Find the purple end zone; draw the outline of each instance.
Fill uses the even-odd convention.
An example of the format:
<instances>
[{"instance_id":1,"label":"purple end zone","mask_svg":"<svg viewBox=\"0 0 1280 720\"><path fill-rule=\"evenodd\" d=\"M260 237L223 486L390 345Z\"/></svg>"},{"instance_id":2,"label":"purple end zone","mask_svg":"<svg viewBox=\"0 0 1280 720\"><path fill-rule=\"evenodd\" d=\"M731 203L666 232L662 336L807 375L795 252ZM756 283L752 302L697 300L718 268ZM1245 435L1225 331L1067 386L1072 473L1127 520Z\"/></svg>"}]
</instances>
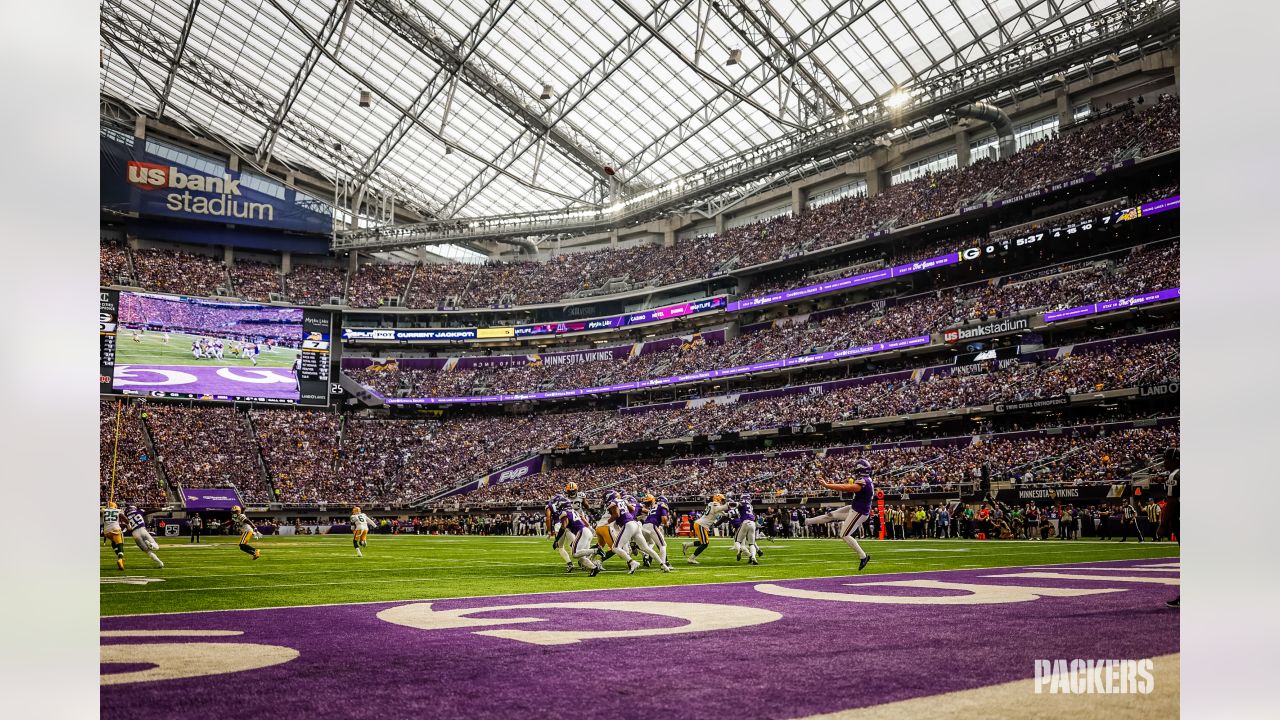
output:
<instances>
[{"instance_id":1,"label":"purple end zone","mask_svg":"<svg viewBox=\"0 0 1280 720\"><path fill-rule=\"evenodd\" d=\"M1175 558L1130 561L595 591L430 601L434 618L462 608L490 608L467 615L462 622L493 621L491 625L421 629L380 619L423 606L415 601L353 605L102 618L102 630L235 630L244 635L216 637L108 637L107 645L143 643L254 643L296 649L297 658L260 669L200 677L112 684L101 688L103 717L138 712L167 715L233 702L239 715L284 718L408 716L466 718L546 717L555 714L621 719L676 712L683 718L719 717L734 708L759 718L786 718L872 705L1031 678L1036 658L1141 659L1179 651L1179 615L1163 605L1179 588L1157 580L1178 578L1177 569L1152 569ZM937 581L996 587L1023 586L1112 592L988 604L882 604L769 594L757 586L832 593L858 593L897 597L958 597L964 591L868 584ZM643 601L720 606L720 610L702 619L717 623L746 609L758 624L698 632L644 636L642 631L683 627L688 619L598 607L502 609L508 606L557 603L622 603ZM567 644L532 644L501 632L624 631L623 637L593 638ZM1094 575L1106 579L1010 578L1020 571Z\"/></svg>"},{"instance_id":2,"label":"purple end zone","mask_svg":"<svg viewBox=\"0 0 1280 720\"><path fill-rule=\"evenodd\" d=\"M297 400L299 394L293 370L287 367L247 367L241 366L225 367L211 366L122 364L116 366L112 389L144 392L153 391Z\"/></svg>"}]
</instances>

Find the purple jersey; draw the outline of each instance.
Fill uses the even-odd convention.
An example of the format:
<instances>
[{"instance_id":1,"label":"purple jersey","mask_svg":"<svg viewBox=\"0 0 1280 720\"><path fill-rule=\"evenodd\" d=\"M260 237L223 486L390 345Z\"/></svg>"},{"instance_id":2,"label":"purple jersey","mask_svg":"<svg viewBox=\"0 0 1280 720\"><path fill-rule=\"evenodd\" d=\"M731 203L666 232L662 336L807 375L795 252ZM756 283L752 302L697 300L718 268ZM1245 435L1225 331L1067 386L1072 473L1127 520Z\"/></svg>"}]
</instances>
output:
<instances>
[{"instance_id":1,"label":"purple jersey","mask_svg":"<svg viewBox=\"0 0 1280 720\"><path fill-rule=\"evenodd\" d=\"M131 510L127 510L125 516L128 526L130 532L139 528L145 528L146 524L143 516L138 510L135 509Z\"/></svg>"},{"instance_id":2,"label":"purple jersey","mask_svg":"<svg viewBox=\"0 0 1280 720\"><path fill-rule=\"evenodd\" d=\"M570 508L561 512L558 519L562 527L575 534L580 532L587 526L579 514Z\"/></svg>"},{"instance_id":3,"label":"purple jersey","mask_svg":"<svg viewBox=\"0 0 1280 720\"><path fill-rule=\"evenodd\" d=\"M740 502L738 509L740 518L744 521L747 520L755 521L756 519L751 502L749 501Z\"/></svg>"},{"instance_id":4,"label":"purple jersey","mask_svg":"<svg viewBox=\"0 0 1280 720\"><path fill-rule=\"evenodd\" d=\"M857 481L862 483L862 489L856 492L851 503L853 510L864 515L870 515L871 511L872 500L874 496L874 484L870 477L861 477Z\"/></svg>"},{"instance_id":5,"label":"purple jersey","mask_svg":"<svg viewBox=\"0 0 1280 720\"><path fill-rule=\"evenodd\" d=\"M620 498L611 503L611 506L617 508L618 512L617 524L624 527L627 523L635 520L635 516L627 502Z\"/></svg>"},{"instance_id":6,"label":"purple jersey","mask_svg":"<svg viewBox=\"0 0 1280 720\"><path fill-rule=\"evenodd\" d=\"M662 527L664 519L668 516L670 512L666 505L659 504L649 511L643 522L658 527Z\"/></svg>"}]
</instances>

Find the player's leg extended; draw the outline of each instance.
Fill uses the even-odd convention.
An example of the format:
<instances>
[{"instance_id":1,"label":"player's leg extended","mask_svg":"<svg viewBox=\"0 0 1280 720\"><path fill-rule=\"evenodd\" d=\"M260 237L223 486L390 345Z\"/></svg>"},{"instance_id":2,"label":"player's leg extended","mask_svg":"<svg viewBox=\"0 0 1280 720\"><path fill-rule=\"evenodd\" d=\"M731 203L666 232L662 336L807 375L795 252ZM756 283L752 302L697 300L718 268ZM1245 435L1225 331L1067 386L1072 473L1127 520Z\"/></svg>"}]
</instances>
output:
<instances>
[{"instance_id":1,"label":"player's leg extended","mask_svg":"<svg viewBox=\"0 0 1280 720\"><path fill-rule=\"evenodd\" d=\"M854 531L860 527L866 521L867 516L852 510L850 506L846 518L841 526L841 537L858 555L860 559L859 570L863 568L870 559L869 555L863 550L857 540L853 536Z\"/></svg>"},{"instance_id":2,"label":"player's leg extended","mask_svg":"<svg viewBox=\"0 0 1280 720\"><path fill-rule=\"evenodd\" d=\"M595 571L599 564L594 558L594 551L590 542L592 533L589 533L585 527L574 536L570 544L573 550L572 555L584 569L591 571Z\"/></svg>"},{"instance_id":3,"label":"player's leg extended","mask_svg":"<svg viewBox=\"0 0 1280 720\"><path fill-rule=\"evenodd\" d=\"M838 509L806 518L805 525L808 526L838 522L843 522L851 511L850 506L845 506Z\"/></svg>"},{"instance_id":4,"label":"player's leg extended","mask_svg":"<svg viewBox=\"0 0 1280 720\"><path fill-rule=\"evenodd\" d=\"M615 539L613 545L613 552L630 565L634 561L629 551L633 540L633 526L629 523L621 529L621 533Z\"/></svg>"},{"instance_id":5,"label":"player's leg extended","mask_svg":"<svg viewBox=\"0 0 1280 720\"><path fill-rule=\"evenodd\" d=\"M633 535L633 540L643 554L652 560L657 562L662 566L664 571L667 570L665 562L660 555L649 542L643 531L641 523L636 520L636 530Z\"/></svg>"},{"instance_id":6,"label":"player's leg extended","mask_svg":"<svg viewBox=\"0 0 1280 720\"><path fill-rule=\"evenodd\" d=\"M646 538L654 549L658 554L663 565L667 564L666 544L664 534L661 527L646 523L642 525L642 529Z\"/></svg>"},{"instance_id":7,"label":"player's leg extended","mask_svg":"<svg viewBox=\"0 0 1280 720\"><path fill-rule=\"evenodd\" d=\"M692 556L688 561L693 564L698 564L696 558L709 547L709 531L707 527L701 523L695 522L693 526L695 541L694 543L695 549Z\"/></svg>"},{"instance_id":8,"label":"player's leg extended","mask_svg":"<svg viewBox=\"0 0 1280 720\"><path fill-rule=\"evenodd\" d=\"M144 530L140 530L134 536L135 542L139 548L153 560L159 568L163 568L164 564L156 554L154 550L158 550L159 545L149 533Z\"/></svg>"},{"instance_id":9,"label":"player's leg extended","mask_svg":"<svg viewBox=\"0 0 1280 720\"><path fill-rule=\"evenodd\" d=\"M239 541L239 549L244 552L250 555L256 560L260 556L260 552L249 543L253 536L253 532L245 532L241 534Z\"/></svg>"},{"instance_id":10,"label":"player's leg extended","mask_svg":"<svg viewBox=\"0 0 1280 720\"><path fill-rule=\"evenodd\" d=\"M754 565L757 561L758 549L756 543L757 527L754 521L747 520L742 523L741 529L743 537L742 541L746 548L749 557L749 561Z\"/></svg>"}]
</instances>

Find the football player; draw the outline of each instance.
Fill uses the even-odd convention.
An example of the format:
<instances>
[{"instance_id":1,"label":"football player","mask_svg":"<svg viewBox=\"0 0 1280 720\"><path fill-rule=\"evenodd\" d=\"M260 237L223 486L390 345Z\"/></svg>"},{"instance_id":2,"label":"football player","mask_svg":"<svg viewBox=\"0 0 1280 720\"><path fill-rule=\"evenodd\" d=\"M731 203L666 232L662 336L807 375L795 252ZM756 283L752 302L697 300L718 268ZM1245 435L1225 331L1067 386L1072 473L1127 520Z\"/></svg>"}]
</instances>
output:
<instances>
[{"instance_id":1,"label":"football player","mask_svg":"<svg viewBox=\"0 0 1280 720\"><path fill-rule=\"evenodd\" d=\"M237 505L232 508L230 524L240 530L239 549L244 552L251 555L254 560L259 559L261 555L260 551L248 543L258 535L255 525L243 512L241 507Z\"/></svg>"},{"instance_id":2,"label":"football player","mask_svg":"<svg viewBox=\"0 0 1280 720\"><path fill-rule=\"evenodd\" d=\"M158 542L152 537L146 526L144 517L137 507L132 504L128 505L124 514L130 533L134 539L137 546L155 562L159 568L163 568L164 564L154 552L159 549Z\"/></svg>"},{"instance_id":3,"label":"football player","mask_svg":"<svg viewBox=\"0 0 1280 720\"><path fill-rule=\"evenodd\" d=\"M624 495L616 498L609 506L610 518L621 530L613 546L613 552L624 559L628 565L628 574L633 574L642 564L633 558L629 551L632 542L636 543L643 554L660 562L664 572L670 572L670 567L663 562L642 535L640 524L635 517L634 508L638 504L634 497Z\"/></svg>"},{"instance_id":4,"label":"football player","mask_svg":"<svg viewBox=\"0 0 1280 720\"><path fill-rule=\"evenodd\" d=\"M567 546L570 553L584 569L588 570L591 577L595 577L603 568L602 562L594 560L595 552L591 545L592 533L588 531L589 526L581 515L573 508L572 501L565 499L556 505L557 523L560 527L560 532L564 534L564 543L562 547Z\"/></svg>"},{"instance_id":5,"label":"football player","mask_svg":"<svg viewBox=\"0 0 1280 720\"><path fill-rule=\"evenodd\" d=\"M737 517L737 527L734 536L735 548L739 562L744 552L748 554L749 565L759 565L758 558L761 553L757 545L757 522L751 502L752 498L749 493L743 493L735 509Z\"/></svg>"},{"instance_id":6,"label":"football player","mask_svg":"<svg viewBox=\"0 0 1280 720\"><path fill-rule=\"evenodd\" d=\"M842 493L851 492L854 496L850 504L833 511L805 519L806 525L824 524L839 521L840 525L839 535L860 557L858 571L863 570L871 558L862 548L852 534L866 521L870 514L872 499L874 495L874 484L871 478L872 466L867 458L859 458L855 464L855 478L846 483L835 483L820 479L820 484L827 489Z\"/></svg>"},{"instance_id":7,"label":"football player","mask_svg":"<svg viewBox=\"0 0 1280 720\"><path fill-rule=\"evenodd\" d=\"M565 528L557 521L558 513L557 509L562 502L568 502L567 497L562 494L556 494L547 502L545 510L546 524L548 536L552 538L552 548L560 555L566 566L566 573L571 573L573 569L573 562L566 547L568 538Z\"/></svg>"},{"instance_id":8,"label":"football player","mask_svg":"<svg viewBox=\"0 0 1280 720\"><path fill-rule=\"evenodd\" d=\"M613 544L616 529L613 525L609 512L609 506L617 497L617 492L609 491L605 496L600 518L594 524L594 528L597 539L597 553L603 562L614 555Z\"/></svg>"},{"instance_id":9,"label":"football player","mask_svg":"<svg viewBox=\"0 0 1280 720\"><path fill-rule=\"evenodd\" d=\"M370 519L361 509L359 506L354 506L349 520L352 528L353 538L353 546L358 557L363 557L362 552L362 548L367 546L367 537L369 530Z\"/></svg>"},{"instance_id":10,"label":"football player","mask_svg":"<svg viewBox=\"0 0 1280 720\"><path fill-rule=\"evenodd\" d=\"M693 555L686 559L689 564L699 564L696 558L708 548L711 529L718 523L729 508L725 501L724 495L718 493L713 495L706 506L702 515L694 521L691 528L694 535L694 541L682 543L682 554L687 555L691 546L695 548Z\"/></svg>"},{"instance_id":11,"label":"football player","mask_svg":"<svg viewBox=\"0 0 1280 720\"><path fill-rule=\"evenodd\" d=\"M651 494L647 494L642 500L645 517L641 525L644 537L657 552L663 566L670 568L667 558L667 548L665 540L665 529L670 523L671 516L666 497L662 496L655 497Z\"/></svg>"},{"instance_id":12,"label":"football player","mask_svg":"<svg viewBox=\"0 0 1280 720\"><path fill-rule=\"evenodd\" d=\"M119 570L123 571L125 567L123 548L123 539L120 521L122 514L115 502L109 500L102 512L102 521L103 527L102 534L111 545L116 557L116 565Z\"/></svg>"}]
</instances>

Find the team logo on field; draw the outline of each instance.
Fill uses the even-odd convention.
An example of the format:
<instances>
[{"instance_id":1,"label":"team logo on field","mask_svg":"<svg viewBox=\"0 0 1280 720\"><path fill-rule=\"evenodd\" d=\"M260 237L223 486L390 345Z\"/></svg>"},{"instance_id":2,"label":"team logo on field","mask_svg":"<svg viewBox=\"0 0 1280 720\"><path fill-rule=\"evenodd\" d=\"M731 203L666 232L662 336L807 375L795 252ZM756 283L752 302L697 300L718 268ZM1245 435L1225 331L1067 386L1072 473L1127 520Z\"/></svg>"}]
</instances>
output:
<instances>
[{"instance_id":1,"label":"team logo on field","mask_svg":"<svg viewBox=\"0 0 1280 720\"><path fill-rule=\"evenodd\" d=\"M474 634L508 639L538 645L556 645L573 644L592 639L627 638L720 631L769 623L782 618L780 613L765 609L722 604L646 601L620 601L610 602L588 601L584 602L559 602L437 610L431 602L397 606L381 611L376 617L387 622L425 630L443 630L499 626L547 622L545 610L599 611L625 627L608 630L545 630L503 629L477 630ZM643 627L633 615L647 615L684 620L686 624L673 627ZM538 611L526 617L478 618L473 614L510 611Z\"/></svg>"}]
</instances>

